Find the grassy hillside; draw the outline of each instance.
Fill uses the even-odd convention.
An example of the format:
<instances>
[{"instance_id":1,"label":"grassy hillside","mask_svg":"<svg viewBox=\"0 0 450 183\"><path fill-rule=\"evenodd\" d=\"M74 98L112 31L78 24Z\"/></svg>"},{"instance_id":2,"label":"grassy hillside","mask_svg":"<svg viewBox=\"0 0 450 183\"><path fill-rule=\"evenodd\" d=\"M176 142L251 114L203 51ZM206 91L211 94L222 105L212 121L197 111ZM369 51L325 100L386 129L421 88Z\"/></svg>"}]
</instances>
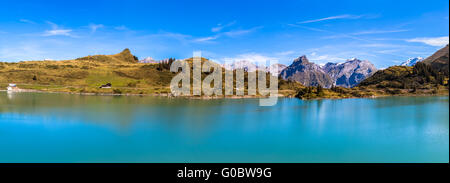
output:
<instances>
[{"instance_id":1,"label":"grassy hillside","mask_svg":"<svg viewBox=\"0 0 450 183\"><path fill-rule=\"evenodd\" d=\"M429 57L422 61L422 62L427 64L429 65L435 70L442 73L447 76L449 75L449 45L448 45L443 48L439 50L435 53Z\"/></svg>"},{"instance_id":2,"label":"grassy hillside","mask_svg":"<svg viewBox=\"0 0 450 183\"><path fill-rule=\"evenodd\" d=\"M55 61L30 61L14 63L0 63L0 81L2 89L9 83L17 83L19 88L30 89L34 89L46 91L79 92L102 93L139 93L144 94L168 92L168 84L175 74L164 70L160 72L157 68L159 64L147 64L137 63L137 58L132 55L127 48L123 52L113 55L97 55L84 57L73 60ZM113 89L101 89L98 87L109 82L113 85Z\"/></svg>"},{"instance_id":3,"label":"grassy hillside","mask_svg":"<svg viewBox=\"0 0 450 183\"><path fill-rule=\"evenodd\" d=\"M170 81L176 74L169 71L170 63L154 64L156 63L139 63L136 57L132 55L129 49L126 49L120 53L113 55L96 55L79 58L73 60L55 61L29 61L14 63L10 63L0 62L0 88L3 89L10 83L16 83L20 89L33 89L43 91L82 93L137 94L161 94L170 93ZM297 83L287 82L283 81L281 84L283 89L280 93L287 95L294 95L297 88L302 86ZM113 88L107 89L98 87L107 83L111 83ZM209 60L202 57L202 63ZM187 59L187 61L192 64L192 58ZM203 73L202 78L206 77L207 74Z\"/></svg>"},{"instance_id":4,"label":"grassy hillside","mask_svg":"<svg viewBox=\"0 0 450 183\"><path fill-rule=\"evenodd\" d=\"M381 91L388 94L444 94L448 94L448 86L449 74L448 69L449 59L448 54L449 56L448 44L447 46L439 50L434 54L423 61L416 64L412 67L404 66L393 66L377 72L372 76L361 82L358 86L361 88L367 88Z\"/></svg>"}]
</instances>

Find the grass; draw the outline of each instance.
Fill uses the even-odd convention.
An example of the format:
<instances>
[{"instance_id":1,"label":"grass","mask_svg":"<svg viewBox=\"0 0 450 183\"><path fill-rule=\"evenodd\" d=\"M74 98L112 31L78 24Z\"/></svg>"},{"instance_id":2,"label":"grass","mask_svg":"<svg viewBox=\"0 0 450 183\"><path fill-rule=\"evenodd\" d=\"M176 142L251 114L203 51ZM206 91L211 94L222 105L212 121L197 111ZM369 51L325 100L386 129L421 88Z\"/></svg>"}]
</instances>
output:
<instances>
[{"instance_id":1,"label":"grass","mask_svg":"<svg viewBox=\"0 0 450 183\"><path fill-rule=\"evenodd\" d=\"M43 91L60 92L83 93L130 94L163 94L170 93L170 86L171 79L177 74L171 72L166 68L162 69L158 67L158 64L152 64L138 63L136 59L127 48L123 52L113 55L97 55L78 58L73 60L55 61L29 61L14 63L4 63L0 62L0 85L3 89L10 83L16 83L19 88ZM288 95L294 95L297 88L301 86L300 84L291 82L281 82L283 90L280 92ZM98 88L107 83L112 83L112 89ZM192 65L192 58L186 60ZM208 74L202 73L202 80ZM210 60L202 58L202 63ZM246 72L245 76L249 75ZM247 86L247 81L244 85Z\"/></svg>"}]
</instances>

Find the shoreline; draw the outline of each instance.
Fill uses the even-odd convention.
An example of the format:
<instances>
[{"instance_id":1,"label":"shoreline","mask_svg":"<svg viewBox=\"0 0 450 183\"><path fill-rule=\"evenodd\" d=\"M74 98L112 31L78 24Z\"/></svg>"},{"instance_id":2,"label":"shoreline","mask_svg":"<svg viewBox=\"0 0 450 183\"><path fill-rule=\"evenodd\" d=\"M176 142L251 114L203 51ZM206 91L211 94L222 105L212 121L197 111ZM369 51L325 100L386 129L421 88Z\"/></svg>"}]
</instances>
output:
<instances>
[{"instance_id":1,"label":"shoreline","mask_svg":"<svg viewBox=\"0 0 450 183\"><path fill-rule=\"evenodd\" d=\"M258 99L263 98L268 98L268 96L247 95L241 96L231 95L233 96L175 96L169 93L159 94L153 93L155 94L138 94L126 93L122 94L106 93L73 92L51 91L46 91L30 89L19 89L19 91L0 90L0 92L23 93L55 93L76 95L93 96L139 96L144 97L142 96L157 97L177 98L186 99L206 100L219 99L241 99L254 98ZM410 94L388 95L377 95L362 97L328 97L330 98L324 97L316 98L302 99L298 98L300 100L321 100L330 99L332 100L343 99L371 98L394 97L398 96L399 97L415 97L438 96L449 96L449 93L443 94L426 94L423 93L419 94ZM278 94L277 98L296 98L292 96L286 96Z\"/></svg>"}]
</instances>

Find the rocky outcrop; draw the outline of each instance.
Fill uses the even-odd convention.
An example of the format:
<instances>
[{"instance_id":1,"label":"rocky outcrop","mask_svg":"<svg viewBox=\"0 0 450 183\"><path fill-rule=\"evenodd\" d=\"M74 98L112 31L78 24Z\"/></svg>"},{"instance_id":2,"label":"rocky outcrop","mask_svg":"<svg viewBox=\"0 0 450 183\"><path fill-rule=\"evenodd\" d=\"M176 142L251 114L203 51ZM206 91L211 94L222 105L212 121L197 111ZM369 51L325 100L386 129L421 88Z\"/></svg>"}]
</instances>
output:
<instances>
[{"instance_id":1,"label":"rocky outcrop","mask_svg":"<svg viewBox=\"0 0 450 183\"><path fill-rule=\"evenodd\" d=\"M424 60L422 61L423 63L431 65L432 68L440 72L443 72L447 77L449 74L449 45L448 45L443 48L439 50L432 55L428 57Z\"/></svg>"},{"instance_id":2,"label":"rocky outcrop","mask_svg":"<svg viewBox=\"0 0 450 183\"><path fill-rule=\"evenodd\" d=\"M347 87L351 87L355 86L363 80L369 77L378 70L374 66L371 62L365 60L361 60L354 58L342 63L328 63L322 68L332 79L335 86Z\"/></svg>"},{"instance_id":3,"label":"rocky outcrop","mask_svg":"<svg viewBox=\"0 0 450 183\"><path fill-rule=\"evenodd\" d=\"M282 79L297 81L306 86L316 86L320 85L320 86L328 88L332 86L333 82L332 80L324 70L318 65L314 63L309 62L306 56L301 56L293 61L293 63L283 70L281 71L280 76Z\"/></svg>"}]
</instances>

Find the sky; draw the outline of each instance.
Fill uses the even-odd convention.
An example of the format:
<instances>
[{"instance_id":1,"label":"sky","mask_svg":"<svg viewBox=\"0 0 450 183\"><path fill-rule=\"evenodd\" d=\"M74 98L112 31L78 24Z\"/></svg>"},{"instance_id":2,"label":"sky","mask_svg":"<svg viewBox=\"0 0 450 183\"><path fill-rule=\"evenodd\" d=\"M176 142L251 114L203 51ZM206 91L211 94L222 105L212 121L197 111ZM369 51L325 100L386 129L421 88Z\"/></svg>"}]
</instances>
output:
<instances>
[{"instance_id":1,"label":"sky","mask_svg":"<svg viewBox=\"0 0 450 183\"><path fill-rule=\"evenodd\" d=\"M44 59L61 60L70 59L97 54L115 54L128 47L140 59L151 57L157 60L172 57L180 59L191 57L194 51L201 51L202 56L219 62L230 59L241 60L276 60L280 63L288 65L297 57L305 55L313 62L320 64L331 62L341 62L353 58L370 61L378 68L384 68L401 63L411 57L427 57L449 43L449 4L448 0L370 1L306 1L298 0L294 1L282 0L275 1L231 0L204 0L176 1L166 0L142 1L90 0L65 1L1 0L0 5L0 61L12 62Z\"/></svg>"}]
</instances>

